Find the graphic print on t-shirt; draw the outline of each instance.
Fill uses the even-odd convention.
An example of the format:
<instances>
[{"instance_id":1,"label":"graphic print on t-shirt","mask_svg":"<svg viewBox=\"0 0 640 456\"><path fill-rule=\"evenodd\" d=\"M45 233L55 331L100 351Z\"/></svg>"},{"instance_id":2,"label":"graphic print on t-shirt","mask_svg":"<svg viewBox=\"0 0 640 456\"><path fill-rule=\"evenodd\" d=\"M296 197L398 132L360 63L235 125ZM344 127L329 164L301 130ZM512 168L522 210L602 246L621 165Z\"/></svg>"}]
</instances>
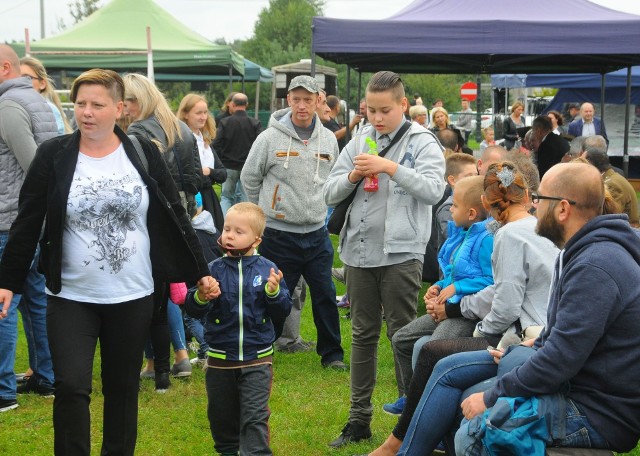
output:
<instances>
[{"instance_id":1,"label":"graphic print on t-shirt","mask_svg":"<svg viewBox=\"0 0 640 456\"><path fill-rule=\"evenodd\" d=\"M131 256L136 255L136 242L126 245L128 232L142 229L141 222L136 214L142 199L142 187L138 185L133 186L132 192L126 188L131 189L132 183L139 182L139 176L135 171L125 175L114 175L110 178L75 177L69 194L68 205L75 206L71 211L76 215L69 220L69 228L76 232L88 232L94 235L88 246L90 252L88 256L82 260L87 267L92 261L107 263L110 273L118 273ZM105 265L101 264L100 269L104 270Z\"/></svg>"}]
</instances>

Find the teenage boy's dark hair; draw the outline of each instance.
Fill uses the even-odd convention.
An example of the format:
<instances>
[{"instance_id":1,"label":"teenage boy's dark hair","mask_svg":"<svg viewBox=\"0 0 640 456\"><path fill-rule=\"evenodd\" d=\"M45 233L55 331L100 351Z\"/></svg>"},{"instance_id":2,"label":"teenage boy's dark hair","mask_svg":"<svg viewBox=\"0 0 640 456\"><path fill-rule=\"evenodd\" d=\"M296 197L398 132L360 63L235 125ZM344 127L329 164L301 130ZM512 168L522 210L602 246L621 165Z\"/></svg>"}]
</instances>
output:
<instances>
[{"instance_id":1,"label":"teenage boy's dark hair","mask_svg":"<svg viewBox=\"0 0 640 456\"><path fill-rule=\"evenodd\" d=\"M401 79L399 75L390 71L380 71L372 76L367 85L366 90L367 93L375 93L391 91L393 98L398 101L405 97L405 90Z\"/></svg>"}]
</instances>

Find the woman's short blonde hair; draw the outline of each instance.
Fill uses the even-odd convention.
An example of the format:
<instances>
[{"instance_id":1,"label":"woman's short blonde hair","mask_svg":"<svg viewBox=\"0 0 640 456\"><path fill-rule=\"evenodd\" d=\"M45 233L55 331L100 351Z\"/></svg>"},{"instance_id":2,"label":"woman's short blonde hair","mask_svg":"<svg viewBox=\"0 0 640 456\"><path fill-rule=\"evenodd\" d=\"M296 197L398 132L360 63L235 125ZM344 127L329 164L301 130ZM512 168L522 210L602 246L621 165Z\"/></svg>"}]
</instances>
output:
<instances>
[{"instance_id":1,"label":"woman's short blonde hair","mask_svg":"<svg viewBox=\"0 0 640 456\"><path fill-rule=\"evenodd\" d=\"M439 112L440 112L444 113L446 120L446 127L448 127L450 123L448 112L445 108L441 107L434 107L431 112L431 122L432 126L435 126L435 115Z\"/></svg>"},{"instance_id":2,"label":"woman's short blonde hair","mask_svg":"<svg viewBox=\"0 0 640 456\"><path fill-rule=\"evenodd\" d=\"M411 119L413 120L419 115L427 115L428 113L426 107L423 105L415 105L410 107L409 112Z\"/></svg>"}]
</instances>

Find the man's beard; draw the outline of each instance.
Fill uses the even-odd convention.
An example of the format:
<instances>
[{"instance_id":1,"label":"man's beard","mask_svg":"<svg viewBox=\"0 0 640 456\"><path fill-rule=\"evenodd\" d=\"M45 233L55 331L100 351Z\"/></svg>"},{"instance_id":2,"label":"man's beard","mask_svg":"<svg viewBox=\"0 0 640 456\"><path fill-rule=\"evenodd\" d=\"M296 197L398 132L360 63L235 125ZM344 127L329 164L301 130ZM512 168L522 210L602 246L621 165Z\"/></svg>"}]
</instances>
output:
<instances>
[{"instance_id":1,"label":"man's beard","mask_svg":"<svg viewBox=\"0 0 640 456\"><path fill-rule=\"evenodd\" d=\"M553 207L548 208L548 209L543 217L538 219L537 225L535 230L537 234L548 239L559 248L563 248L564 242L564 227L557 223L553 216Z\"/></svg>"}]
</instances>

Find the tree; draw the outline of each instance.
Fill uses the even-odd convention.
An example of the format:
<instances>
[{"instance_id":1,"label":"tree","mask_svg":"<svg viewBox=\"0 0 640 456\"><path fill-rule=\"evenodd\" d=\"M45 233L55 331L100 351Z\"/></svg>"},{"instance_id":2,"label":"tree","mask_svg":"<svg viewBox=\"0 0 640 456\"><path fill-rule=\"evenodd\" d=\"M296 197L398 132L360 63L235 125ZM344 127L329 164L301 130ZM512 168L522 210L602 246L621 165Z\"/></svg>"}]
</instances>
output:
<instances>
[{"instance_id":1,"label":"tree","mask_svg":"<svg viewBox=\"0 0 640 456\"><path fill-rule=\"evenodd\" d=\"M262 10L254 28L254 35L242 44L242 53L248 58L268 67L297 61L301 58L309 58L311 46L311 26L313 16L323 15L323 0L270 0L269 7Z\"/></svg>"},{"instance_id":2,"label":"tree","mask_svg":"<svg viewBox=\"0 0 640 456\"><path fill-rule=\"evenodd\" d=\"M68 4L71 14L74 19L74 24L80 22L83 18L87 17L100 8L100 0L75 0Z\"/></svg>"},{"instance_id":3,"label":"tree","mask_svg":"<svg viewBox=\"0 0 640 456\"><path fill-rule=\"evenodd\" d=\"M76 24L86 17L90 15L94 12L101 8L100 1L102 0L75 0L68 4L69 10L70 8L70 13L73 18L73 24ZM62 19L58 19L58 22L57 26L60 31L65 30L67 26Z\"/></svg>"}]
</instances>

